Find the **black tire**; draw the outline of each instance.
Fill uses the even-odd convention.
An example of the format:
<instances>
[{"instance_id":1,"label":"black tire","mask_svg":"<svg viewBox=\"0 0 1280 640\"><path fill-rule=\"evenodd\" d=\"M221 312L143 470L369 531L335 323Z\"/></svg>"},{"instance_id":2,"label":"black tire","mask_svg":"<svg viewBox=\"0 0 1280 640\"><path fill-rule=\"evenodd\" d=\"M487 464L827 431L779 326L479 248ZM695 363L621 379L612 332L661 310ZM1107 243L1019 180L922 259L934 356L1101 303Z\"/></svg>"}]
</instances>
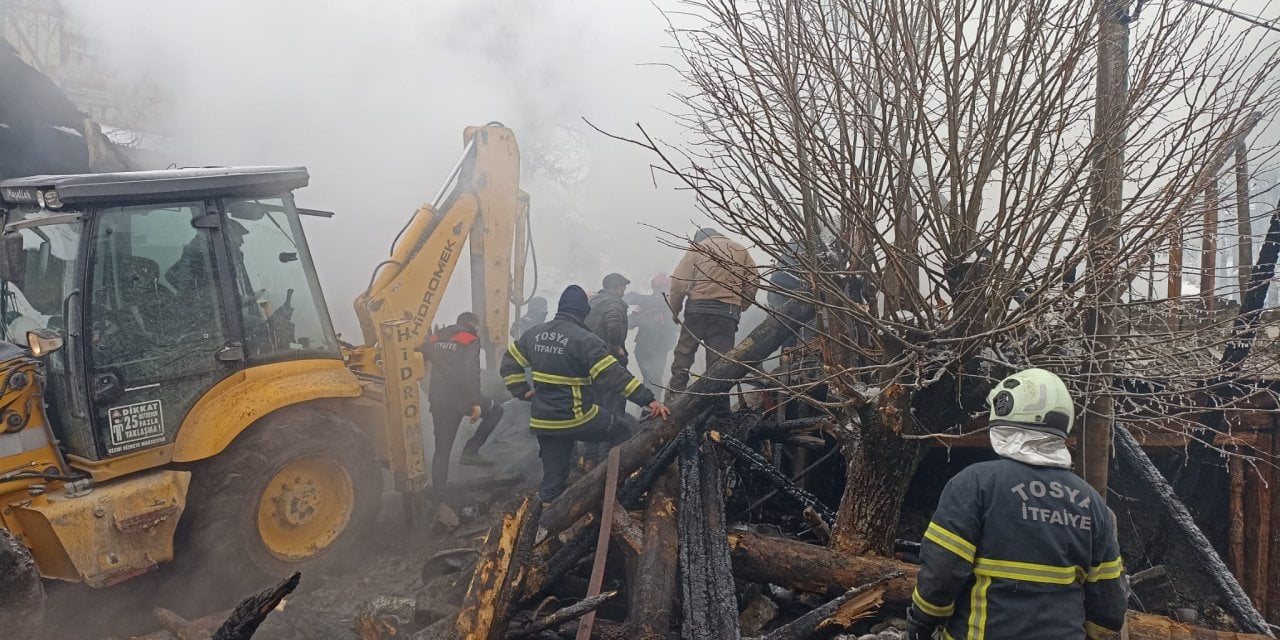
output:
<instances>
[{"instance_id":1,"label":"black tire","mask_svg":"<svg viewBox=\"0 0 1280 640\"><path fill-rule=\"evenodd\" d=\"M15 637L39 637L43 627L46 597L41 579L30 551L7 530L0 528L0 630Z\"/></svg>"},{"instance_id":2,"label":"black tire","mask_svg":"<svg viewBox=\"0 0 1280 640\"><path fill-rule=\"evenodd\" d=\"M194 563L203 575L218 578L221 586L241 585L252 586L279 579L298 569L312 576L339 571L359 561L357 549L361 531L375 524L381 503L382 473L366 434L348 420L332 413L300 405L277 411L257 422L228 446L226 450L194 466L185 513L182 517L176 561L180 564ZM259 529L260 506L281 501L262 498L274 479L290 462L323 460L325 464L337 462L350 478L351 509L349 518L336 536L306 557L282 557L267 546Z\"/></svg>"}]
</instances>

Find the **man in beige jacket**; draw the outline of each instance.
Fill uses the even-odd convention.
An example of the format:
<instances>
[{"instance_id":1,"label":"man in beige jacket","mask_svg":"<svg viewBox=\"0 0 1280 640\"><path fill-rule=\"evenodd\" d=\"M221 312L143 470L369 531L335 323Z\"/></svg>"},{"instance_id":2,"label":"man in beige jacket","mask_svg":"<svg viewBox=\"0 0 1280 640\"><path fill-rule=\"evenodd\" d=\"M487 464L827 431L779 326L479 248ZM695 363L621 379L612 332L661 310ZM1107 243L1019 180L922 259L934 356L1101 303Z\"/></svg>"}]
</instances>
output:
<instances>
[{"instance_id":1,"label":"man in beige jacket","mask_svg":"<svg viewBox=\"0 0 1280 640\"><path fill-rule=\"evenodd\" d=\"M758 287L758 274L756 265L744 247L711 228L703 228L696 233L691 246L671 275L670 304L675 322L680 323L680 313L684 311L684 320L674 355L669 386L673 395L686 389L699 343L707 345L706 364L708 369L725 353L733 347L742 310L754 302Z\"/></svg>"}]
</instances>

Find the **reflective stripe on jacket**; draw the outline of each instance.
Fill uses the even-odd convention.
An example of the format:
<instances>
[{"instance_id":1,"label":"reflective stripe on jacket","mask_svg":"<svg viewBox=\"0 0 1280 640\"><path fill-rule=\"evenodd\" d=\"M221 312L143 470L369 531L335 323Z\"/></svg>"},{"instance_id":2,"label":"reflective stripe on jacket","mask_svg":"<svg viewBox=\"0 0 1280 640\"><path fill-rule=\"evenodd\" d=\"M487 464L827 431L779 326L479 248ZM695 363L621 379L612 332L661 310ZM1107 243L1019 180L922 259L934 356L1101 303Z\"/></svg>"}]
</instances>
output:
<instances>
[{"instance_id":1,"label":"reflective stripe on jacket","mask_svg":"<svg viewBox=\"0 0 1280 640\"><path fill-rule=\"evenodd\" d=\"M598 414L597 393L621 393L635 404L645 406L655 399L652 392L622 366L613 355L607 353L604 342L576 320L564 314L557 314L553 320L531 328L512 343L504 355L500 371L509 391L517 398L523 398L530 389L525 370L530 371L534 393L532 399L530 427L536 430L550 430L565 433L588 422Z\"/></svg>"},{"instance_id":2,"label":"reflective stripe on jacket","mask_svg":"<svg viewBox=\"0 0 1280 640\"><path fill-rule=\"evenodd\" d=\"M973 465L960 472L946 486L921 544L921 567L912 606L924 618L944 624L943 637L958 640L1025 638L1064 640L1109 637L1122 628L1126 604L1122 565L1113 517L1093 488L1067 469L1031 466L1008 458Z\"/></svg>"}]
</instances>

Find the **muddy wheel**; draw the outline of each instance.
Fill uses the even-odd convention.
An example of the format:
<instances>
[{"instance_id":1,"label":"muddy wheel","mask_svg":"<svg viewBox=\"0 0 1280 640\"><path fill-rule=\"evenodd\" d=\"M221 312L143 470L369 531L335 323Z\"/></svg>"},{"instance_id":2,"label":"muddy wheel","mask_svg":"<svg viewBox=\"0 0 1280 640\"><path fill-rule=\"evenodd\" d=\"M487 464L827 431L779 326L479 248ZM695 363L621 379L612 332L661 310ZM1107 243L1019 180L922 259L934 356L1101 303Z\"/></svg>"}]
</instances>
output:
<instances>
[{"instance_id":1,"label":"muddy wheel","mask_svg":"<svg viewBox=\"0 0 1280 640\"><path fill-rule=\"evenodd\" d=\"M6 530L0 528L0 622L0 628L6 633L6 637L38 637L44 617L45 603L45 593L41 579L29 550Z\"/></svg>"},{"instance_id":2,"label":"muddy wheel","mask_svg":"<svg viewBox=\"0 0 1280 640\"><path fill-rule=\"evenodd\" d=\"M268 416L234 441L225 451L201 463L193 472L187 512L183 517L183 544L178 553L194 557L206 571L246 578L278 578L300 568L321 573L343 568L359 555L356 551L361 530L374 525L381 500L382 474L366 436L352 423L331 413L301 407L284 409Z\"/></svg>"}]
</instances>

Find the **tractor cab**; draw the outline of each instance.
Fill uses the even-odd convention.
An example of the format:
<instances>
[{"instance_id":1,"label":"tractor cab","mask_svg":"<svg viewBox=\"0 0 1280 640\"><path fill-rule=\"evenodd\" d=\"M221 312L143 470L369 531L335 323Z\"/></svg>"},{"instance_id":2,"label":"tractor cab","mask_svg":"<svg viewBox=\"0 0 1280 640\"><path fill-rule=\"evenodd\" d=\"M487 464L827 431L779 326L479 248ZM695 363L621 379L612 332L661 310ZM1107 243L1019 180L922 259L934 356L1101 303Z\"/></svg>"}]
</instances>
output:
<instances>
[{"instance_id":1,"label":"tractor cab","mask_svg":"<svg viewBox=\"0 0 1280 640\"><path fill-rule=\"evenodd\" d=\"M342 359L291 192L308 184L305 168L250 167L185 169L105 174L42 176L0 181L0 207L5 230L0 246L0 339L25 347L44 360L53 431L72 460L91 463L171 444L189 411L215 384L251 366L295 359Z\"/></svg>"}]
</instances>

